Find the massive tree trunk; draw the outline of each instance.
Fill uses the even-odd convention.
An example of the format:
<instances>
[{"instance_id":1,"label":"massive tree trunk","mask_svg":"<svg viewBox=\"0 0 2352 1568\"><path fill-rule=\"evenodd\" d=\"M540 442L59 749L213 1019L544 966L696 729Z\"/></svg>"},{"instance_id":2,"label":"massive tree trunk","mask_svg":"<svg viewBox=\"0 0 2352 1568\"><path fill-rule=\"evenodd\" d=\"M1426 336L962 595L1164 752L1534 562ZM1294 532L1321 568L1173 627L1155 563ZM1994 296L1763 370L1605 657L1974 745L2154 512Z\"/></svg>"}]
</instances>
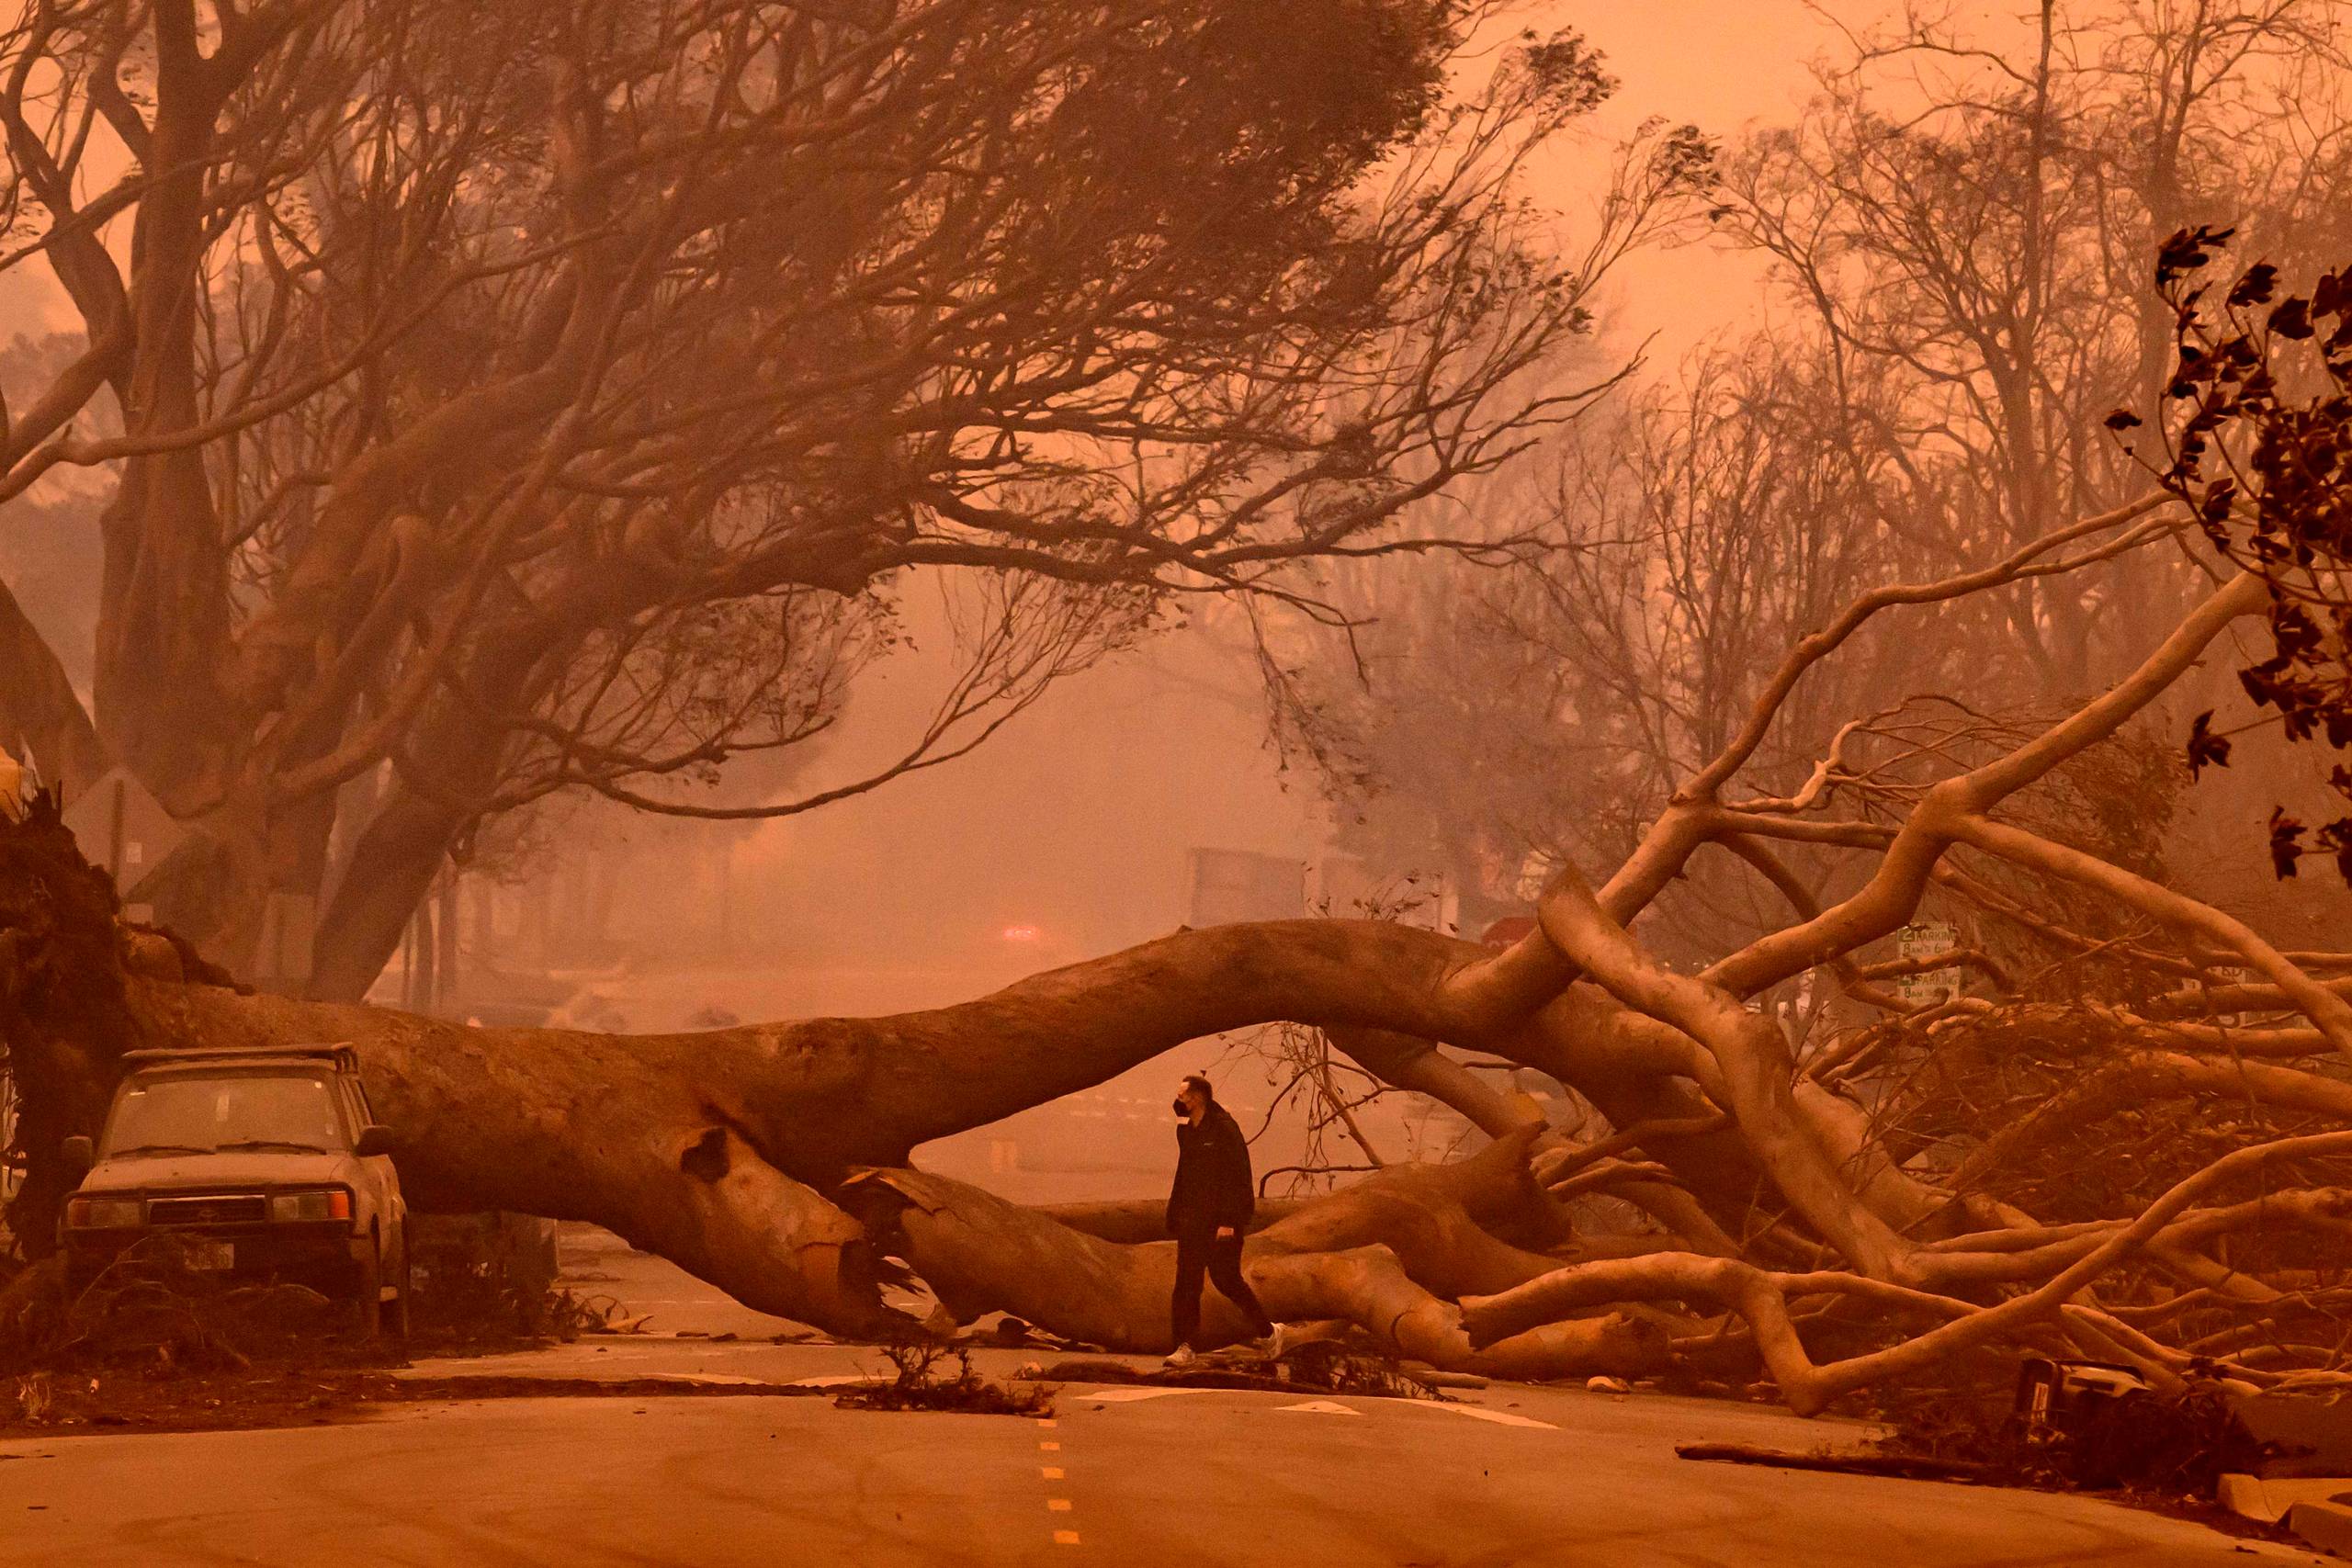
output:
<instances>
[{"instance_id":1,"label":"massive tree trunk","mask_svg":"<svg viewBox=\"0 0 2352 1568\"><path fill-rule=\"evenodd\" d=\"M96 716L106 742L175 814L196 816L226 787L234 761L229 739L240 717L222 687L232 626L229 559L200 445L176 439L204 423L198 339L202 261L210 240L205 175L215 155L216 118L233 82L206 56L193 0L160 0L153 11L153 116L143 161L155 175L133 221L129 293L133 347L123 412L125 434L153 446L125 460L120 484L100 524L106 546L96 654Z\"/></svg>"},{"instance_id":2,"label":"massive tree trunk","mask_svg":"<svg viewBox=\"0 0 2352 1568\"><path fill-rule=\"evenodd\" d=\"M891 1233L920 1237L910 1260L947 1296L991 1297L1075 1337L1128 1346L1162 1342L1173 1254L1167 1246L1120 1247L903 1166L917 1145L1107 1079L1171 1045L1226 1029L1292 1016L1470 1040L1508 1031L1561 976L1536 953L1497 954L1427 932L1377 922L1296 921L1182 932L1109 958L1040 976L969 1004L898 1017L804 1021L675 1036L616 1037L556 1031L469 1029L389 1010L246 994L189 970L193 959L165 941L115 925L110 891L45 811L0 842L0 919L11 940L6 1032L25 1071L36 1181L19 1206L19 1234L46 1235L62 1190L54 1140L96 1127L120 1053L147 1044L351 1043L379 1112L394 1130L403 1182L421 1209L501 1208L600 1223L764 1310L854 1333L880 1320L874 1237L835 1201L858 1171L947 1214L982 1215L961 1251L918 1221ZM1521 1284L1556 1264L1482 1230L1477 1218L1544 1205L1526 1172L1533 1129L1518 1108L1485 1108L1518 1118L1519 1132L1458 1171L1397 1173L1285 1214L1253 1238L1250 1266L1284 1313L1365 1321L1398 1348L1451 1364L1620 1371L1657 1362L1663 1344L1647 1322L1599 1315L1512 1347L1474 1357L1449 1297ZM1016 1261L1025 1252L1057 1258L1050 1300L1029 1300ZM1408 1081L1434 1081L1402 1035L1382 1035L1393 1067ZM61 875L80 891L69 907L47 896Z\"/></svg>"},{"instance_id":3,"label":"massive tree trunk","mask_svg":"<svg viewBox=\"0 0 2352 1568\"><path fill-rule=\"evenodd\" d=\"M459 837L480 819L481 803L492 796L513 741L503 732L484 727L474 693L494 690L520 702L548 681L569 649L562 620L541 612L484 626L450 692L426 706L401 751L405 760L372 815L358 827L343 874L322 909L316 932L315 966L306 992L320 1000L356 1001L365 996L398 946L412 916L425 899Z\"/></svg>"},{"instance_id":4,"label":"massive tree trunk","mask_svg":"<svg viewBox=\"0 0 2352 1568\"><path fill-rule=\"evenodd\" d=\"M837 1326L868 1323L876 1300L859 1228L825 1195L855 1168L903 1164L916 1145L1092 1085L1189 1038L1295 1014L1339 1021L1410 1022L1428 1035L1479 1034L1487 1021L1524 1010L1525 964L1424 932L1370 922L1294 922L1186 932L1098 962L1041 976L970 1004L894 1017L803 1021L684 1035L617 1037L555 1031L468 1029L388 1010L254 995L153 972L116 930L104 877L81 865L52 811L44 810L0 848L6 928L15 943L9 1038L21 1061L58 1065L26 1076L37 1138L94 1130L120 1052L145 1044L349 1042L358 1053L372 1098L397 1134L402 1177L421 1207L503 1209L599 1222L768 1311ZM71 912L52 905L46 881L69 870L85 895ZM53 1145L31 1146L44 1202L57 1195ZM56 1013L59 965L71 974L74 1011ZM27 1210L19 1235L46 1235L50 1215Z\"/></svg>"}]
</instances>

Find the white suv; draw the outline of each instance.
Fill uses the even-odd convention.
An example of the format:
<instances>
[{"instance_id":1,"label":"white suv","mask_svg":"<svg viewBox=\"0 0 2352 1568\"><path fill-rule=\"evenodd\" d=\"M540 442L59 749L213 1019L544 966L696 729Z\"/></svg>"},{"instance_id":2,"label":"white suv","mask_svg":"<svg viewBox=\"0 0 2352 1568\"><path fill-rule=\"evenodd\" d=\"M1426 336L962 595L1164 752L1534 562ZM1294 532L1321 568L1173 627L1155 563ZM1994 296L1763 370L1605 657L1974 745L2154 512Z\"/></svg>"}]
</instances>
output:
<instances>
[{"instance_id":1,"label":"white suv","mask_svg":"<svg viewBox=\"0 0 2352 1568\"><path fill-rule=\"evenodd\" d=\"M296 1281L355 1304L363 1332L407 1335L410 1278L407 1213L389 1150L390 1134L374 1121L348 1045L132 1051L99 1140L69 1139L65 1154L87 1171L65 1207L62 1234L69 1290L78 1293L126 1248L158 1232L177 1235L192 1266L242 1280Z\"/></svg>"}]
</instances>

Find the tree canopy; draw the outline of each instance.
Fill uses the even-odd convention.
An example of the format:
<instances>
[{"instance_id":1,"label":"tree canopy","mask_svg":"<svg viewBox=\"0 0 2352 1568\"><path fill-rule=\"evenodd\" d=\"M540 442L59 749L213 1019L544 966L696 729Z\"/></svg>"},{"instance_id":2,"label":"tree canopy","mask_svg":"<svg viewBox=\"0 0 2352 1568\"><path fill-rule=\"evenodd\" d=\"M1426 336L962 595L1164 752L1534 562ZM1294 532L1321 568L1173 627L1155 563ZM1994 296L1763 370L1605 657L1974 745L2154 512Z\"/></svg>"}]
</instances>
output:
<instances>
[{"instance_id":1,"label":"tree canopy","mask_svg":"<svg viewBox=\"0 0 2352 1568\"><path fill-rule=\"evenodd\" d=\"M959 753L1061 674L1135 638L1192 594L1279 593L1292 560L1459 545L1410 509L1512 457L1589 394L1536 373L1589 320L1587 298L1646 213L1615 211L1585 268L1553 262L1517 186L1526 154L1607 95L1599 58L1572 38L1524 40L1466 76L1463 50L1492 8L1452 0L1316 0L1277 10L1195 0L934 0L816 7L763 0L451 6L446 0L40 0L0 40L12 265L45 268L81 316L85 339L0 435L0 496L72 466L108 469L93 711L85 717L12 604L9 726L74 789L101 757L126 764L197 835L137 896L233 964L251 946L272 893L318 898L319 989L363 990L439 864L487 819L553 790L594 791L644 809L737 814L798 810ZM795 748L827 731L859 667L892 640L895 585L921 568L968 577L967 677L894 766L793 799L714 807L696 789L731 757Z\"/></svg>"}]
</instances>

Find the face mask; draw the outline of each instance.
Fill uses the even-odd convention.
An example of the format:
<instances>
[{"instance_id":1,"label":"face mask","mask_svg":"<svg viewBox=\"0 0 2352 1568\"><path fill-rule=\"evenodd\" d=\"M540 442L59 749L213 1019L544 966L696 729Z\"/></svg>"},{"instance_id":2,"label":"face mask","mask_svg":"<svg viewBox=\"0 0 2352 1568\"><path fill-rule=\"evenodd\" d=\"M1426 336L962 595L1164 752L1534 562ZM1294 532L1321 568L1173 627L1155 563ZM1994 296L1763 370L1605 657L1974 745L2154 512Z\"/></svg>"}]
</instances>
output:
<instances>
[{"instance_id":1,"label":"face mask","mask_svg":"<svg viewBox=\"0 0 2352 1568\"><path fill-rule=\"evenodd\" d=\"M1187 1119L1190 1113L1188 1105L1182 1098L1179 1097L1172 1103L1172 1109L1176 1116L1181 1119Z\"/></svg>"}]
</instances>

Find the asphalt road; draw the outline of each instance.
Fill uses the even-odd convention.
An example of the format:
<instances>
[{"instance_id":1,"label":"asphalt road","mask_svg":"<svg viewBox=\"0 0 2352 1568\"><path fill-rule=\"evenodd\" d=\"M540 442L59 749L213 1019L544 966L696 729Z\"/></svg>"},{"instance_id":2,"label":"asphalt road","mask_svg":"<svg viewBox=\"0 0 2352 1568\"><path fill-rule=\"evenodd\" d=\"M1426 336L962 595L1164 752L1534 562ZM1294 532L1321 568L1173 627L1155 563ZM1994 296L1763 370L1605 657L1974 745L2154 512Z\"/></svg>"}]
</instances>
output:
<instances>
[{"instance_id":1,"label":"asphalt road","mask_svg":"<svg viewBox=\"0 0 2352 1568\"><path fill-rule=\"evenodd\" d=\"M237 1433L75 1438L0 1444L0 1562L14 1567L165 1564L649 1565L933 1564L1299 1565L1594 1565L1599 1568L2031 1568L2069 1563L2156 1568L2317 1562L2308 1552L2243 1546L2200 1528L2084 1499L1677 1461L1672 1443L1696 1436L1770 1442L1838 1436L1770 1413L1660 1399L1497 1388L1461 1406L1356 1397L1067 1388L1053 1419L849 1412L811 1397L516 1400L406 1408L351 1425Z\"/></svg>"},{"instance_id":2,"label":"asphalt road","mask_svg":"<svg viewBox=\"0 0 2352 1568\"><path fill-rule=\"evenodd\" d=\"M2082 1498L1679 1461L1674 1443L1706 1438L1801 1450L1860 1443L1865 1427L1725 1403L1497 1385L1450 1403L1069 1384L1048 1424L1027 1418L850 1412L819 1396L554 1398L390 1407L353 1424L232 1433L60 1438L0 1443L0 1568L390 1564L576 1566L1103 1564L1123 1568L1458 1568L1567 1564L1601 1568L2225 1568L2329 1561ZM888 1370L870 1348L765 1339L786 1325L749 1313L667 1266L592 1235L571 1238L574 1288L609 1291L669 1334L605 1337L516 1356L420 1363L415 1373L829 1385ZM982 1351L981 1371L1004 1377L1032 1352Z\"/></svg>"}]
</instances>

